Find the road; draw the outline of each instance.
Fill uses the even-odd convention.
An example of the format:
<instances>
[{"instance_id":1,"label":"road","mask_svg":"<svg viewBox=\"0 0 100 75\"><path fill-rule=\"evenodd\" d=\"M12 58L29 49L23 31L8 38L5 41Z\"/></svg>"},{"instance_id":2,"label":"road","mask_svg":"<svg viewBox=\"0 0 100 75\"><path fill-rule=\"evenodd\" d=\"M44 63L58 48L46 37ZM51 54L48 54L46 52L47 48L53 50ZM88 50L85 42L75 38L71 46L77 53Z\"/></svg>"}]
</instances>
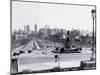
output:
<instances>
[{"instance_id":1,"label":"road","mask_svg":"<svg viewBox=\"0 0 100 75\"><path fill-rule=\"evenodd\" d=\"M40 49L39 45L37 43L36 39L32 39L31 41L24 45L19 47L12 50L12 52L25 51L31 50Z\"/></svg>"}]
</instances>

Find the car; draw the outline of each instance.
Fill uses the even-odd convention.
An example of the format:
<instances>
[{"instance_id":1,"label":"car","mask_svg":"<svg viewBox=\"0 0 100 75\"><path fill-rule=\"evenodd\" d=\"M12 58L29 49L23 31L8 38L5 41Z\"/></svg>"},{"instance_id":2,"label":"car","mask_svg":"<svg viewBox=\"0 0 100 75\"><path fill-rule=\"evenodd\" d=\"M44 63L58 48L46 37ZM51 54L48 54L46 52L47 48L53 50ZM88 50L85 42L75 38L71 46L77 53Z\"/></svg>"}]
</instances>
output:
<instances>
[{"instance_id":1,"label":"car","mask_svg":"<svg viewBox=\"0 0 100 75\"><path fill-rule=\"evenodd\" d=\"M20 54L15 52L14 51L13 56L18 56Z\"/></svg>"},{"instance_id":2,"label":"car","mask_svg":"<svg viewBox=\"0 0 100 75\"><path fill-rule=\"evenodd\" d=\"M32 53L32 51L30 50L28 50L28 53Z\"/></svg>"},{"instance_id":3,"label":"car","mask_svg":"<svg viewBox=\"0 0 100 75\"><path fill-rule=\"evenodd\" d=\"M23 51L19 51L20 54L26 53Z\"/></svg>"}]
</instances>

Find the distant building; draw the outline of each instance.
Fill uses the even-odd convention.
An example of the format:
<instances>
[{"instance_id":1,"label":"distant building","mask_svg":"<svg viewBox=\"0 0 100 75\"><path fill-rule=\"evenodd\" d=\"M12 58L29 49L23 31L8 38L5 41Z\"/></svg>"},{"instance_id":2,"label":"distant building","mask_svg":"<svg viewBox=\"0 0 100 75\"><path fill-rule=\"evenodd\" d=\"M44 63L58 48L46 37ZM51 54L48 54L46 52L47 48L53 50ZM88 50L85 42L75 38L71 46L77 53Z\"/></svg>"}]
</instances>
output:
<instances>
[{"instance_id":1,"label":"distant building","mask_svg":"<svg viewBox=\"0 0 100 75\"><path fill-rule=\"evenodd\" d=\"M27 35L28 33L30 30L30 29L29 25L25 25L27 26L24 26L24 31Z\"/></svg>"},{"instance_id":2,"label":"distant building","mask_svg":"<svg viewBox=\"0 0 100 75\"><path fill-rule=\"evenodd\" d=\"M12 35L16 35L17 34L17 30L14 30L12 34Z\"/></svg>"},{"instance_id":3,"label":"distant building","mask_svg":"<svg viewBox=\"0 0 100 75\"><path fill-rule=\"evenodd\" d=\"M34 29L35 27L35 34L37 34L37 26L36 23Z\"/></svg>"},{"instance_id":4,"label":"distant building","mask_svg":"<svg viewBox=\"0 0 100 75\"><path fill-rule=\"evenodd\" d=\"M16 40L18 40L27 39L28 37L25 33L24 35L22 34L17 34L16 36Z\"/></svg>"},{"instance_id":5,"label":"distant building","mask_svg":"<svg viewBox=\"0 0 100 75\"><path fill-rule=\"evenodd\" d=\"M39 33L43 39L50 37L48 36L51 35L52 29L48 28L50 27L46 25L44 28L41 28L39 29Z\"/></svg>"},{"instance_id":6,"label":"distant building","mask_svg":"<svg viewBox=\"0 0 100 75\"><path fill-rule=\"evenodd\" d=\"M51 34L54 35L62 31L60 30L62 29L55 28L53 29L52 30Z\"/></svg>"},{"instance_id":7,"label":"distant building","mask_svg":"<svg viewBox=\"0 0 100 75\"><path fill-rule=\"evenodd\" d=\"M19 32L15 31L14 30L14 35L13 36L15 40L27 39L28 37L29 36L25 33L26 32L20 29L17 31Z\"/></svg>"},{"instance_id":8,"label":"distant building","mask_svg":"<svg viewBox=\"0 0 100 75\"><path fill-rule=\"evenodd\" d=\"M19 35L24 34L24 31L20 29L19 28L18 33Z\"/></svg>"},{"instance_id":9,"label":"distant building","mask_svg":"<svg viewBox=\"0 0 100 75\"><path fill-rule=\"evenodd\" d=\"M73 30L71 31L70 32L71 43L74 44L75 44L75 39L79 38L80 36L80 30Z\"/></svg>"}]
</instances>

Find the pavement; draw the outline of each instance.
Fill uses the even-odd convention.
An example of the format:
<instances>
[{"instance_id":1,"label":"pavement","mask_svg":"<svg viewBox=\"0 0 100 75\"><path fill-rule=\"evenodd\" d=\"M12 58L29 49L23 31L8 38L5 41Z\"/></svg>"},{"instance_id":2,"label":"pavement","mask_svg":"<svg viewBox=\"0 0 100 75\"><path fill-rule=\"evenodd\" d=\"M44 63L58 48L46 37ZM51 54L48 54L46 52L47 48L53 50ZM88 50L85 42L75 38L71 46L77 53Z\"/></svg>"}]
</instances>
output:
<instances>
[{"instance_id":1,"label":"pavement","mask_svg":"<svg viewBox=\"0 0 100 75\"><path fill-rule=\"evenodd\" d=\"M33 64L29 64L25 65L27 64L19 65L18 70L18 72L22 72L24 70L37 71L42 70L46 70L51 69L57 66L58 66L58 64L57 62L51 62L49 63L45 62L40 64L39 63ZM61 68L68 68L75 67L79 67L80 65L80 61L71 61L65 62L66 61L58 63L61 65L59 65Z\"/></svg>"}]
</instances>

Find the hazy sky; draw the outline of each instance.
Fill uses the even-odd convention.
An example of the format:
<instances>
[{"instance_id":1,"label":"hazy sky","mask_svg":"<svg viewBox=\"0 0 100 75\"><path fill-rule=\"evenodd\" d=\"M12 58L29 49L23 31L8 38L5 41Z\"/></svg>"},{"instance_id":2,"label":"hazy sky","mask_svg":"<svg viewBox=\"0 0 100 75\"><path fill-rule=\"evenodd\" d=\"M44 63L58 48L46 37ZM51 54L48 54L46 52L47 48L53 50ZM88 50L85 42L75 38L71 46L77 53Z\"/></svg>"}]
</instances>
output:
<instances>
[{"instance_id":1,"label":"hazy sky","mask_svg":"<svg viewBox=\"0 0 100 75\"><path fill-rule=\"evenodd\" d=\"M37 24L38 28L38 29L42 27L42 28L46 25L47 25L51 28L57 28L55 27L60 28L67 29L71 30L73 28L77 29L84 30L92 31L93 24L91 15L91 10L96 7L90 6L81 6L71 5L55 4L38 3L24 2L17 2L13 1L12 4L12 29L23 29L25 25L30 25L30 29L33 30L34 30L34 25Z\"/></svg>"}]
</instances>

